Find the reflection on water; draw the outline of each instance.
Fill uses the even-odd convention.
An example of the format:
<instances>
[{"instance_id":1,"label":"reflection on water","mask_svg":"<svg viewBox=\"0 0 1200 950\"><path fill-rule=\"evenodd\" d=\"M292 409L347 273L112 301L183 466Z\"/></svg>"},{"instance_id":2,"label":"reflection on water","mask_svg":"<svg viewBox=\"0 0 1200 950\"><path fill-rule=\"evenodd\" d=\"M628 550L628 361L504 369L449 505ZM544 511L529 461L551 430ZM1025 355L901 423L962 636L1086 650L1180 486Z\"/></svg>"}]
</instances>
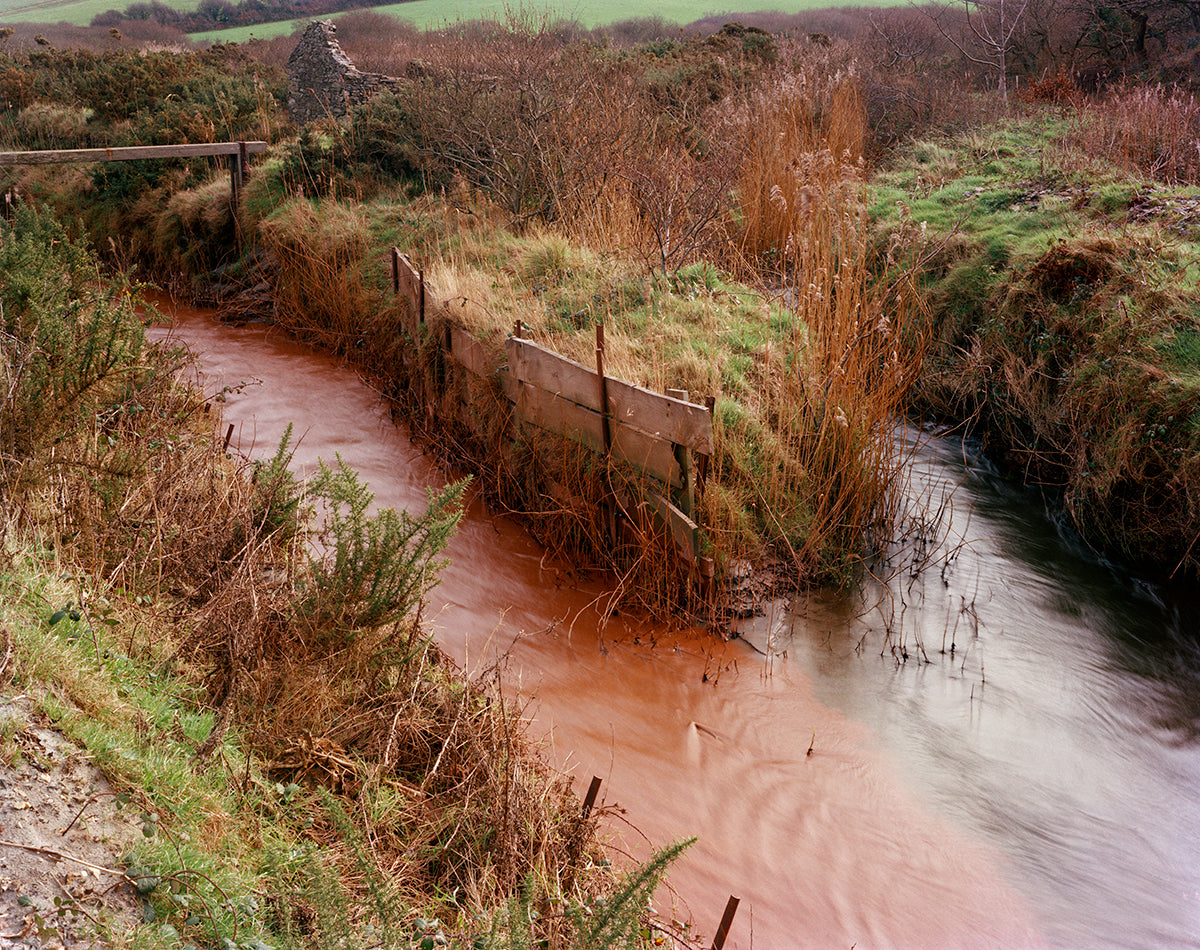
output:
<instances>
[{"instance_id":1,"label":"reflection on water","mask_svg":"<svg viewBox=\"0 0 1200 950\"><path fill-rule=\"evenodd\" d=\"M721 643L692 631L663 629L623 615L601 629L593 602L604 591L548 557L514 524L474 502L449 552L452 562L432 600L440 644L470 670L507 651L508 687L524 697L553 757L585 787L593 773L605 777L604 796L626 807L628 820L656 842L700 835L671 877L677 895L710 935L729 892L744 898L729 947L1035 947L1049 941L1066 948L1192 946L1200 933L1200 758L1196 746L1199 664L1195 612L1101 563L1057 529L1036 500L1010 486L956 442L932 441L917 454L915 485L936 504L956 484L947 527L956 555L948 569L901 576L855 599L813 596L794 612L778 609L746 626L746 642ZM222 328L200 313L180 311L178 332L203 356L211 390L254 380L225 394L227 417L240 425L240 446L270 452L289 420L303 437L296 461L306 468L337 451L362 472L383 504L418 508L442 474L384 417L375 395L344 368L260 327ZM643 855L648 845L617 822L621 846Z\"/></svg>"},{"instance_id":2,"label":"reflection on water","mask_svg":"<svg viewBox=\"0 0 1200 950\"><path fill-rule=\"evenodd\" d=\"M1038 496L1007 483L969 446L946 440L922 447L917 468L925 492L937 496L941 485L956 484L947 547L962 544L951 570L887 584L886 608L868 609L865 602L885 592L872 591L856 602L812 602L774 634L774 646L812 675L817 697L872 727L925 800L960 827L984 836L1011 857L1013 881L1030 898L1052 943L1064 947L1200 947L1200 746L1200 613L1177 592L1169 595L1100 560L1052 519ZM885 649L885 616L892 620L891 641L907 645L907 662Z\"/></svg>"}]
</instances>

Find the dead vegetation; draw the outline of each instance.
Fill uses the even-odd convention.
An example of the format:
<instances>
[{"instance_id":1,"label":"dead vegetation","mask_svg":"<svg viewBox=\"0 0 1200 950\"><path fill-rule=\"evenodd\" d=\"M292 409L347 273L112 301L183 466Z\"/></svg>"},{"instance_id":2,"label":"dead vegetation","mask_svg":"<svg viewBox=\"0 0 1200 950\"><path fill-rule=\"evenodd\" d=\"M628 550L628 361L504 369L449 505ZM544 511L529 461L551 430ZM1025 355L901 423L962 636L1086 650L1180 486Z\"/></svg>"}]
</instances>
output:
<instances>
[{"instance_id":1,"label":"dead vegetation","mask_svg":"<svg viewBox=\"0 0 1200 950\"><path fill-rule=\"evenodd\" d=\"M525 735L521 713L504 693L496 669L470 681L427 639L417 607L437 572L436 556L457 522L463 482L431 497L429 514L366 513L371 496L348 468L333 465L305 491L289 474L287 436L272 459L253 465L227 455L214 432L216 410L178 380L179 355L146 344L130 296L96 289L97 273L85 250L44 217L26 214L0 230L0 252L5 258L3 362L5 400L0 407L6 525L13 531L41 537L112 597L154 600L157 618L125 645L132 654L155 659L165 670L203 682L218 712L213 729L194 751L202 766L234 720L248 730L274 779L330 790L366 847L350 846L335 826L317 827L322 839L341 850L346 874L378 875L404 907L436 907L466 928L474 913L490 919L523 889L545 916L512 924L551 946L575 946L582 920L566 913L610 891L613 875L599 859L594 818L583 817L566 781L549 769ZM325 553L306 554L306 508L324 506ZM643 905L625 907L625 926L634 926ZM346 913L345 907L329 905L321 913Z\"/></svg>"}]
</instances>

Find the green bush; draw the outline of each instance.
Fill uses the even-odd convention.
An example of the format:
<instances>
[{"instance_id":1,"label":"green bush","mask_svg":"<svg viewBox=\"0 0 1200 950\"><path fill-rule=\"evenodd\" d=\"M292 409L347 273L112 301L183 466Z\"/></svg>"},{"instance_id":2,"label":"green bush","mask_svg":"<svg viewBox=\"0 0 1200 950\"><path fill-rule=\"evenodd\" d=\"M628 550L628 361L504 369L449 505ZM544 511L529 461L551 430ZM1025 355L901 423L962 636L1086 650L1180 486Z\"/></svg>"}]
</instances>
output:
<instances>
[{"instance_id":1,"label":"green bush","mask_svg":"<svg viewBox=\"0 0 1200 950\"><path fill-rule=\"evenodd\" d=\"M404 618L435 583L441 564L437 559L460 519L463 494L470 480L459 481L439 492L429 489L429 510L418 518L388 508L369 513L374 496L339 456L335 468L321 463L318 473L309 486L309 495L325 506L327 519L321 538L325 552L311 561L311 579L299 602L297 614L315 629L349 638L356 631L378 627Z\"/></svg>"},{"instance_id":2,"label":"green bush","mask_svg":"<svg viewBox=\"0 0 1200 950\"><path fill-rule=\"evenodd\" d=\"M46 214L23 207L12 224L0 222L0 330L0 458L6 461L28 458L63 441L73 426L89 423L98 406L115 387L123 389L132 383L127 372L136 364L144 343L144 330L124 294L97 289L98 272L83 241L69 239L62 227Z\"/></svg>"}]
</instances>

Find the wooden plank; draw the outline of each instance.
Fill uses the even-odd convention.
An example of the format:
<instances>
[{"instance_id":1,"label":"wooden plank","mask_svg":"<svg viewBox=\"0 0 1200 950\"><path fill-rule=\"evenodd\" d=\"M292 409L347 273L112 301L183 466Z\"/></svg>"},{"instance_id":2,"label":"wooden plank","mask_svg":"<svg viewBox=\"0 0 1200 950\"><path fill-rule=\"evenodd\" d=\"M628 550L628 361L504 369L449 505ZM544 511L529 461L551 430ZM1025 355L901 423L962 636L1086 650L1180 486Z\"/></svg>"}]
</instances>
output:
<instances>
[{"instance_id":1,"label":"wooden plank","mask_svg":"<svg viewBox=\"0 0 1200 950\"><path fill-rule=\"evenodd\" d=\"M517 380L514 402L520 415L524 420L545 430L563 435L597 452L604 452L603 435L600 414L577 404L554 393L547 392L539 387Z\"/></svg>"},{"instance_id":2,"label":"wooden plank","mask_svg":"<svg viewBox=\"0 0 1200 950\"><path fill-rule=\"evenodd\" d=\"M408 256L393 248L394 283L398 288L398 292L403 295L408 304L409 314L406 326L413 338L417 338L418 326L422 322L421 301L421 275Z\"/></svg>"},{"instance_id":3,"label":"wooden plank","mask_svg":"<svg viewBox=\"0 0 1200 950\"><path fill-rule=\"evenodd\" d=\"M639 430L615 422L611 424L612 455L625 461L674 488L683 488L682 474L671 443L665 442Z\"/></svg>"},{"instance_id":4,"label":"wooden plank","mask_svg":"<svg viewBox=\"0 0 1200 950\"><path fill-rule=\"evenodd\" d=\"M600 411L598 377L596 371L527 340L511 337L505 342L510 370L516 378L598 413Z\"/></svg>"},{"instance_id":5,"label":"wooden plank","mask_svg":"<svg viewBox=\"0 0 1200 950\"><path fill-rule=\"evenodd\" d=\"M695 452L711 456L713 452L712 418L706 407L659 394L613 377L607 377L607 388L610 415L614 421L643 431L664 440L684 445ZM600 411L598 374L593 370L530 341L513 337L505 341L510 368L517 378L559 395L594 411Z\"/></svg>"},{"instance_id":6,"label":"wooden plank","mask_svg":"<svg viewBox=\"0 0 1200 950\"><path fill-rule=\"evenodd\" d=\"M522 419L547 431L560 434L598 453L604 453L603 427L600 414L531 384L519 380L506 372L501 374L501 381L507 395L515 404ZM674 488L682 487L682 474L675 457L672 445L630 427L614 424L611 431L613 455Z\"/></svg>"},{"instance_id":7,"label":"wooden plank","mask_svg":"<svg viewBox=\"0 0 1200 950\"><path fill-rule=\"evenodd\" d=\"M662 520L681 555L690 563L696 561L698 540L698 528L696 523L665 498L654 492L646 492L646 499L651 509Z\"/></svg>"},{"instance_id":8,"label":"wooden plank","mask_svg":"<svg viewBox=\"0 0 1200 950\"><path fill-rule=\"evenodd\" d=\"M0 152L0 165L23 164L41 164L75 162L96 162L149 159L183 158L222 155L240 156L244 147L244 152L253 154L265 152L268 146L266 142L255 141L242 143L234 142L152 146L58 150Z\"/></svg>"},{"instance_id":9,"label":"wooden plank","mask_svg":"<svg viewBox=\"0 0 1200 950\"><path fill-rule=\"evenodd\" d=\"M609 411L616 421L635 427L667 441L683 445L697 453L711 456L713 452L712 418L705 407L657 393L618 379L610 377L608 383Z\"/></svg>"},{"instance_id":10,"label":"wooden plank","mask_svg":"<svg viewBox=\"0 0 1200 950\"><path fill-rule=\"evenodd\" d=\"M457 326L452 326L450 332L452 358L470 372L478 376L488 376L495 369L493 361L489 360L487 352L483 345L466 330Z\"/></svg>"}]
</instances>

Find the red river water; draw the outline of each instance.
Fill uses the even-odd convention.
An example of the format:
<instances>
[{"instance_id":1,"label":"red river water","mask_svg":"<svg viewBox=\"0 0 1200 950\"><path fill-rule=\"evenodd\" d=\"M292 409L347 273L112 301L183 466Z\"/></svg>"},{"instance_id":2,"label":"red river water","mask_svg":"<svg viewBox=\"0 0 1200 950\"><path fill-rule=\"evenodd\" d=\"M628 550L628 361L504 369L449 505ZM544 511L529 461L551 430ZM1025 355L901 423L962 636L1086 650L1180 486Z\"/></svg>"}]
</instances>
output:
<instances>
[{"instance_id":1,"label":"red river water","mask_svg":"<svg viewBox=\"0 0 1200 950\"><path fill-rule=\"evenodd\" d=\"M1108 880L1131 848L1119 840L1079 859L1055 812L1079 815L1080 803L1053 795L1082 783L1090 800L1105 761L1077 765L1074 749L1095 744L1073 736L1053 748L992 750L1003 740L1036 732L1037 705L1005 693L1004 634L962 614L969 595L954 587L935 604L936 626L914 627L908 648L921 641L934 663L899 663L861 608L835 597L814 597L799 614L780 608L747 624L744 638L725 642L704 631L664 627L622 614L601 625L597 603L606 591L603 579L582 579L532 541L516 522L491 511L476 497L448 550L450 561L425 613L442 647L469 671L503 658L511 696L525 700L533 734L544 738L548 757L584 790L593 774L603 778L602 798L625 812L608 826L615 846L642 858L656 845L695 835L699 839L673 867L655 905L711 937L729 894L742 898L727 948L985 948L1185 945L1196 933L1196 847L1134 838L1152 852L1134 866L1186 862L1179 875L1127 885L1111 881L1095 895L1085 868ZM176 306L172 334L198 355L205 390L222 401L225 420L236 424L235 446L245 454L270 454L288 422L301 439L295 462L302 471L338 453L369 482L379 505L422 509L427 488L448 478L390 421L377 395L348 368L264 325L221 326L207 313ZM1177 890L1150 925L1128 922L1147 912L1138 894L1164 885ZM960 621L954 658L935 652L952 620ZM1049 690L1072 689L1069 671L1051 668ZM1021 584L1020 575L1000 566L994 590ZM1188 757L1181 789L1199 774ZM993 706L1013 710L993 729ZM1185 792L1168 791L1154 801L1169 805ZM980 786L988 795L987 807L975 805ZM1054 777L1076 767L1078 779Z\"/></svg>"}]
</instances>

